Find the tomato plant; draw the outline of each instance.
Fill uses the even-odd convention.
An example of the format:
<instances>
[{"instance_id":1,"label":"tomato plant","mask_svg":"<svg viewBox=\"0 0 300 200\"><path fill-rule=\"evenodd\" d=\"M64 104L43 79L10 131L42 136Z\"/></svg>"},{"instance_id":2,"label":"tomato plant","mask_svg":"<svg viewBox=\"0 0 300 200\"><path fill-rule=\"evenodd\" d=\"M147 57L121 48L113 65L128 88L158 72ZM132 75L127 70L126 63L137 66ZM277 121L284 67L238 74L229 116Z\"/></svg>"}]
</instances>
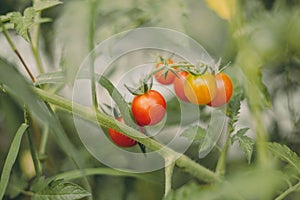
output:
<instances>
[{"instance_id":1,"label":"tomato plant","mask_svg":"<svg viewBox=\"0 0 300 200\"><path fill-rule=\"evenodd\" d=\"M185 71L182 71L177 73L177 78L176 76L173 83L174 85L174 90L177 97L186 102L190 102L189 101L184 92L184 85L186 78L189 74L189 73Z\"/></svg>"},{"instance_id":2,"label":"tomato plant","mask_svg":"<svg viewBox=\"0 0 300 200\"><path fill-rule=\"evenodd\" d=\"M186 77L186 80L184 84L184 93L188 100L192 103L200 105L204 105L208 103L215 97L217 89L215 77L211 74L208 72L203 73L205 74L199 75L195 75L191 74Z\"/></svg>"},{"instance_id":3,"label":"tomato plant","mask_svg":"<svg viewBox=\"0 0 300 200\"><path fill-rule=\"evenodd\" d=\"M0 133L0 199L94 199L158 199L171 200L194 199L300 199L300 103L300 66L300 1L258 0L247 1L225 0L186 1L182 0L163 1L103 0L72 1L50 0L25 0L21 1L1 0L0 5ZM115 84L120 83L130 84L136 78L141 79L140 87L133 90L133 102L128 102ZM148 69L141 68L155 61L148 58L160 54L172 59L162 58L151 67L151 72L142 79ZM231 61L230 76L222 72L221 64ZM163 92L159 93L152 88L152 79L156 79ZM136 148L127 149L113 148L115 144L122 147L140 146L142 153ZM117 116L123 116L116 119L105 109L109 109ZM199 41L204 42L208 52L200 45ZM102 143L108 136L113 142ZM101 127L108 129L108 134L103 133ZM176 97L186 102L180 105ZM177 97L171 95L170 89L174 90ZM154 27L167 27L170 29L146 27L150 25ZM189 40L188 32L196 40ZM117 119L122 129L117 129ZM184 143L191 145L182 149ZM213 61L220 57L219 64ZM217 109L226 104L226 109ZM165 113L168 106L168 119ZM171 29L185 31L180 33ZM232 148L233 143L239 144ZM117 111L111 109L111 104ZM158 162L153 162L156 156Z\"/></svg>"},{"instance_id":4,"label":"tomato plant","mask_svg":"<svg viewBox=\"0 0 300 200\"><path fill-rule=\"evenodd\" d=\"M217 88L216 95L211 102L208 103L208 105L214 107L218 107L222 106L227 103L230 99L232 95L233 91L233 85L231 80L229 76L222 72L215 75L215 77Z\"/></svg>"},{"instance_id":5,"label":"tomato plant","mask_svg":"<svg viewBox=\"0 0 300 200\"><path fill-rule=\"evenodd\" d=\"M123 147L131 147L137 144L137 142L136 141L121 133L112 128L109 128L108 131L110 137L113 142L117 145ZM118 117L117 120L123 123L124 123L124 121L122 117Z\"/></svg>"},{"instance_id":6,"label":"tomato plant","mask_svg":"<svg viewBox=\"0 0 300 200\"><path fill-rule=\"evenodd\" d=\"M156 70L160 68L162 68L162 69L154 74L155 79L161 84L165 85L169 85L172 84L176 76L173 72L169 71L170 70L165 71L163 65L164 67L165 63L164 61L157 63L155 67ZM173 64L173 60L172 59L168 59L167 63L169 64Z\"/></svg>"},{"instance_id":7,"label":"tomato plant","mask_svg":"<svg viewBox=\"0 0 300 200\"><path fill-rule=\"evenodd\" d=\"M154 125L158 123L162 120L165 115L166 111L166 102L163 96L158 92L154 90L149 90L149 91L143 94L135 96L132 102L132 113L138 125L143 126L150 125Z\"/></svg>"}]
</instances>

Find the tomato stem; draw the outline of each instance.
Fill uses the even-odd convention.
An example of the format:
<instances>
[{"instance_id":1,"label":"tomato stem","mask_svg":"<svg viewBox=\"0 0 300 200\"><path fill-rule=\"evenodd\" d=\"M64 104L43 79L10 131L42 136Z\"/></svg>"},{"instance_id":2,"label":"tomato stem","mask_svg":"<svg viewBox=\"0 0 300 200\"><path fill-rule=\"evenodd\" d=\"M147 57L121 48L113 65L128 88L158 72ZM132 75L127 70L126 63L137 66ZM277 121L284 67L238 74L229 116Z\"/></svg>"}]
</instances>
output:
<instances>
[{"instance_id":1,"label":"tomato stem","mask_svg":"<svg viewBox=\"0 0 300 200\"><path fill-rule=\"evenodd\" d=\"M209 183L215 182L219 182L221 180L217 174L197 163L185 155L177 152L172 149L167 147L153 139L146 136L142 133L137 130L122 123L112 117L98 111L93 110L89 107L83 106L81 105L54 94L49 94L45 91L38 88L34 88L34 90L39 97L43 100L47 102L56 106L61 109L74 114L84 119L97 124L108 128L110 127L118 131L122 131L123 134L143 144L150 149L156 151L163 157L173 156L177 167L199 179ZM97 117L95 119L95 113Z\"/></svg>"}]
</instances>

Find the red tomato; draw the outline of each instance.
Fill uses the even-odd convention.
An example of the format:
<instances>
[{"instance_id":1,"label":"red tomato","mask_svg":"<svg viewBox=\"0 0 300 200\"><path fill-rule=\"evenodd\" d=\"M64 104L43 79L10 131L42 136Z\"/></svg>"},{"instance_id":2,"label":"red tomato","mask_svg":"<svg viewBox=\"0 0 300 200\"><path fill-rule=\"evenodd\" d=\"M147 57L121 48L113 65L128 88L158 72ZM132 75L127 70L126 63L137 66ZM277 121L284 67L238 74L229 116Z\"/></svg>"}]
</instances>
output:
<instances>
[{"instance_id":1,"label":"red tomato","mask_svg":"<svg viewBox=\"0 0 300 200\"><path fill-rule=\"evenodd\" d=\"M154 74L155 79L161 84L166 85L172 84L174 80L175 76L176 78L175 74L169 71L168 70L166 77L164 73L163 73L164 71L165 70L161 70ZM163 66L164 64L164 62L159 62L158 64L157 62L155 69L157 69ZM173 64L173 61L170 59L168 59L168 64Z\"/></svg>"},{"instance_id":2,"label":"red tomato","mask_svg":"<svg viewBox=\"0 0 300 200\"><path fill-rule=\"evenodd\" d=\"M231 80L229 76L224 73L221 72L215 76L217 86L217 90L216 95L212 101L208 103L208 105L214 107L218 107L222 106L228 102L231 98L233 91L233 85Z\"/></svg>"},{"instance_id":3,"label":"red tomato","mask_svg":"<svg viewBox=\"0 0 300 200\"><path fill-rule=\"evenodd\" d=\"M180 72L178 72L177 75L179 77L175 77L173 84L174 84L174 90L176 94L177 97L186 102L189 102L188 98L185 96L184 91L184 83L186 79L186 78L189 74L188 72L182 71Z\"/></svg>"},{"instance_id":4,"label":"red tomato","mask_svg":"<svg viewBox=\"0 0 300 200\"><path fill-rule=\"evenodd\" d=\"M140 95L134 97L132 104L132 113L138 125L142 126L149 125L154 125L160 122L163 118L166 112L166 103L164 97L158 92L154 90L149 90L147 93Z\"/></svg>"},{"instance_id":5,"label":"red tomato","mask_svg":"<svg viewBox=\"0 0 300 200\"><path fill-rule=\"evenodd\" d=\"M108 131L110 137L113 142L117 145L123 147L131 147L137 144L138 143L134 140L119 132L111 128L109 128ZM119 121L123 123L124 123L124 121L122 117L119 117L118 120Z\"/></svg>"},{"instance_id":6,"label":"red tomato","mask_svg":"<svg viewBox=\"0 0 300 200\"><path fill-rule=\"evenodd\" d=\"M186 77L186 80L184 86L184 93L190 102L199 105L204 105L208 103L215 97L217 88L215 78L212 74L211 74L207 72L201 75L193 75L191 74Z\"/></svg>"}]
</instances>

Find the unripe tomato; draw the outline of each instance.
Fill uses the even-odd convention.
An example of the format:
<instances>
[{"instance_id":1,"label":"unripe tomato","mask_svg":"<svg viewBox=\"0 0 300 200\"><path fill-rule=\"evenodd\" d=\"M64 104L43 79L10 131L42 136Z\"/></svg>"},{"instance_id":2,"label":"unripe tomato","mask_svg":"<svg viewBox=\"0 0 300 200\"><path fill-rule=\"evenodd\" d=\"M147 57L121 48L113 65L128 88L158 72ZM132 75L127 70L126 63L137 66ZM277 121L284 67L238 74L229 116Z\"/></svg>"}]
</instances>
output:
<instances>
[{"instance_id":1,"label":"unripe tomato","mask_svg":"<svg viewBox=\"0 0 300 200\"><path fill-rule=\"evenodd\" d=\"M231 80L229 76L224 73L221 72L215 76L217 86L217 90L216 95L211 102L208 103L208 105L214 107L218 107L222 106L228 102L231 98L233 91L233 85Z\"/></svg>"},{"instance_id":2,"label":"unripe tomato","mask_svg":"<svg viewBox=\"0 0 300 200\"><path fill-rule=\"evenodd\" d=\"M165 77L164 70L163 70L156 72L154 75L155 78L159 83L164 85L168 85L173 83L174 79L176 76L172 72L168 71L166 76ZM155 69L157 69L163 66L164 64L164 62L159 62L158 64L157 62ZM168 64L173 64L173 61L170 59L168 59Z\"/></svg>"},{"instance_id":3,"label":"unripe tomato","mask_svg":"<svg viewBox=\"0 0 300 200\"><path fill-rule=\"evenodd\" d=\"M137 144L137 142L136 141L121 133L112 128L109 128L108 131L110 137L113 142L117 145L123 147L131 147ZM123 123L124 123L124 121L122 117L119 117L117 120Z\"/></svg>"},{"instance_id":4,"label":"unripe tomato","mask_svg":"<svg viewBox=\"0 0 300 200\"><path fill-rule=\"evenodd\" d=\"M132 104L132 113L138 125L143 126L150 125L154 125L160 122L163 118L166 112L166 103L164 97L158 92L154 90L150 90L144 94L138 95L134 97Z\"/></svg>"},{"instance_id":5,"label":"unripe tomato","mask_svg":"<svg viewBox=\"0 0 300 200\"><path fill-rule=\"evenodd\" d=\"M207 72L201 75L193 75L191 74L186 77L186 80L184 86L184 93L188 100L192 103L199 105L204 105L208 103L215 97L217 88L215 78L212 74L211 74Z\"/></svg>"},{"instance_id":6,"label":"unripe tomato","mask_svg":"<svg viewBox=\"0 0 300 200\"><path fill-rule=\"evenodd\" d=\"M174 90L176 94L177 97L186 102L189 102L188 98L185 96L184 89L184 85L186 78L189 74L189 73L185 71L180 71L182 72L178 72L177 75L179 77L175 77L173 84L174 84Z\"/></svg>"}]
</instances>

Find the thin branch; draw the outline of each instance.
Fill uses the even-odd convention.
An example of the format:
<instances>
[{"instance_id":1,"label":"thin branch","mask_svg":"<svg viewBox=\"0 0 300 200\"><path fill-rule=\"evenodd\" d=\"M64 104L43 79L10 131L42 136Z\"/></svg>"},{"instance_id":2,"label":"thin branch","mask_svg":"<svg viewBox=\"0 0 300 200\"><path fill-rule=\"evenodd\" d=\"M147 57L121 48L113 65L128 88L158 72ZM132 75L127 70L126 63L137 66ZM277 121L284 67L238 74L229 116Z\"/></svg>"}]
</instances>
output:
<instances>
[{"instance_id":1,"label":"thin branch","mask_svg":"<svg viewBox=\"0 0 300 200\"><path fill-rule=\"evenodd\" d=\"M84 119L100 125L106 127L110 127L118 131L122 131L125 135L143 144L147 147L153 150L158 152L162 157L172 156L177 159L175 162L176 166L180 168L184 171L189 173L195 177L208 183L221 181L217 174L197 163L188 157L173 150L150 138L146 136L140 132L113 118L112 117L98 111L97 110L95 114L95 110L89 107L83 106L81 105L54 94L48 94L47 92L37 88L34 88L34 90L39 97L43 100L51 104L56 106L61 109L67 111L76 115ZM94 117L96 113L96 118Z\"/></svg>"}]
</instances>

